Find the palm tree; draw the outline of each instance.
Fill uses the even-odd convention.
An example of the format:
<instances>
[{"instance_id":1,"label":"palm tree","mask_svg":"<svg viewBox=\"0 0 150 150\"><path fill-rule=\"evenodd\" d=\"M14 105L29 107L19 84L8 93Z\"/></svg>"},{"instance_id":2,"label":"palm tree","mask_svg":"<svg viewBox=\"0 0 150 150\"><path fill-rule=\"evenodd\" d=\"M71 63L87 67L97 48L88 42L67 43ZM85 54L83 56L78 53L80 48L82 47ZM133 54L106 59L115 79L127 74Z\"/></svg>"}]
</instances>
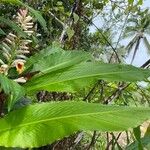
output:
<instances>
[{"instance_id":1,"label":"palm tree","mask_svg":"<svg viewBox=\"0 0 150 150\"><path fill-rule=\"evenodd\" d=\"M131 16L133 17L129 19L128 20L129 25L127 26L125 30L125 35L124 33L125 37L127 37L134 36L132 40L130 41L126 47L127 51L128 49L128 54L130 53L133 48L134 48L134 51L133 56L131 61L131 65L134 59L138 49L141 42L143 41L147 50L150 51L150 44L147 38L148 33L150 36L150 14L147 8L146 10L145 10L141 12L140 9L137 14L135 16Z\"/></svg>"}]
</instances>

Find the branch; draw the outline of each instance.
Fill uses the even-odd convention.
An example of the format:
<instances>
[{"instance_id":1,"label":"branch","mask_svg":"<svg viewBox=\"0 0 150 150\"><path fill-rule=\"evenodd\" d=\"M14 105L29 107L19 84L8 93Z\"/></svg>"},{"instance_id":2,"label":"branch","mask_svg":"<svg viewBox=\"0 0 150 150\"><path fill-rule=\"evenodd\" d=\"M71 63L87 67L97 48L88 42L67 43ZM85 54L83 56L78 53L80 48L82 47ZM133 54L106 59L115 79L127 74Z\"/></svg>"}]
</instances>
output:
<instances>
[{"instance_id":1,"label":"branch","mask_svg":"<svg viewBox=\"0 0 150 150\"><path fill-rule=\"evenodd\" d=\"M104 150L109 150L111 148L109 148L113 141L114 139L115 141L114 145L118 143L119 142L117 142L120 137L122 133L123 132L120 132L117 137L116 139L115 136L112 132L111 134L113 137L110 141L106 142L108 143L106 149ZM109 136L107 132L107 134L107 139Z\"/></svg>"},{"instance_id":2,"label":"branch","mask_svg":"<svg viewBox=\"0 0 150 150\"><path fill-rule=\"evenodd\" d=\"M65 25L62 21L55 16L50 10L49 13L52 17L56 18L54 19L57 20L63 27Z\"/></svg>"},{"instance_id":3,"label":"branch","mask_svg":"<svg viewBox=\"0 0 150 150\"><path fill-rule=\"evenodd\" d=\"M96 141L96 131L94 131L91 142L90 143L87 149L88 150L90 150L92 146L93 147L95 145Z\"/></svg>"},{"instance_id":4,"label":"branch","mask_svg":"<svg viewBox=\"0 0 150 150\"><path fill-rule=\"evenodd\" d=\"M67 23L65 24L63 24L63 30L60 37L60 43L63 44L64 44L66 40L68 37L67 32L66 32L69 27L72 26L72 25L74 21L73 15L77 8L77 5L79 0L74 0L74 4L72 6L69 17L67 20Z\"/></svg>"},{"instance_id":5,"label":"branch","mask_svg":"<svg viewBox=\"0 0 150 150\"><path fill-rule=\"evenodd\" d=\"M113 95L111 95L107 98L104 100L103 104L107 104L111 102L115 99L116 99L120 96L122 91L126 89L131 83L130 83L126 85L124 85L124 83L118 87L112 94Z\"/></svg>"},{"instance_id":6,"label":"branch","mask_svg":"<svg viewBox=\"0 0 150 150\"><path fill-rule=\"evenodd\" d=\"M83 100L83 101L87 101L87 100L93 93L96 87L98 86L99 82L100 82L102 81L98 81L98 83L97 81L93 87L86 96Z\"/></svg>"}]
</instances>

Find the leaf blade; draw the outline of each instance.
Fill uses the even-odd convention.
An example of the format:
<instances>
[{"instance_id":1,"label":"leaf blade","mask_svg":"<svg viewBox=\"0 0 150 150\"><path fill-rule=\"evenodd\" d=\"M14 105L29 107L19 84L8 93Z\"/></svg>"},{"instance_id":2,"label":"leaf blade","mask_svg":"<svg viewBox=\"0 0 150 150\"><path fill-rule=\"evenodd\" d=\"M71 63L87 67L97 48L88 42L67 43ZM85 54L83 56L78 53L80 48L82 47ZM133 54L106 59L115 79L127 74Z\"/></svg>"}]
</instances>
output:
<instances>
[{"instance_id":1,"label":"leaf blade","mask_svg":"<svg viewBox=\"0 0 150 150\"><path fill-rule=\"evenodd\" d=\"M76 91L76 86L80 87L77 89L83 88L82 84L79 84L79 81L83 83L84 81L84 86L86 86L100 79L112 81L123 81L132 82L141 81L145 79L150 76L150 71L141 69L132 66L126 65L110 64L94 63L90 62L86 62L74 66L67 69L63 69L58 71L56 70L53 72L43 74L39 74L28 81L29 82L23 86L26 88L27 92L31 93L37 90L43 90L54 91L52 90L61 91L68 91L67 85L70 89L69 93L70 92Z\"/></svg>"},{"instance_id":2,"label":"leaf blade","mask_svg":"<svg viewBox=\"0 0 150 150\"><path fill-rule=\"evenodd\" d=\"M12 112L2 119L0 119L0 139L1 137L0 145L8 147L20 147L24 148L29 147L35 147L42 146L69 135L79 130L85 130L116 131L120 131L125 130L131 127L135 127L141 123L145 120L149 118L150 114L150 108L133 108L112 106L108 106L93 104L89 104L81 102L63 102L61 103L48 103L38 104L30 106L25 107L19 110ZM136 117L132 115L136 112Z\"/></svg>"},{"instance_id":3,"label":"leaf blade","mask_svg":"<svg viewBox=\"0 0 150 150\"><path fill-rule=\"evenodd\" d=\"M16 102L22 97L25 95L25 91L24 88L14 81L13 81L9 79L5 76L1 74L0 75L0 85L1 87L7 95L11 95L10 96L8 103L8 111L10 111L13 107Z\"/></svg>"}]
</instances>

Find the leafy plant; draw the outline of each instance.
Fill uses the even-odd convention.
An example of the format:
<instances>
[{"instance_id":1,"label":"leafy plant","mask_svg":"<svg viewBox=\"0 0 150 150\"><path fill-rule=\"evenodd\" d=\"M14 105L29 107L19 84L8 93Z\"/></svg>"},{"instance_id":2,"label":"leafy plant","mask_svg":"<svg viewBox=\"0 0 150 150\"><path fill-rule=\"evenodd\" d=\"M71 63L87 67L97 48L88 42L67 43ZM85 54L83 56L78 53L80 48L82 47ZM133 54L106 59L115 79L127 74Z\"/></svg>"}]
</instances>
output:
<instances>
[{"instance_id":1,"label":"leafy plant","mask_svg":"<svg viewBox=\"0 0 150 150\"><path fill-rule=\"evenodd\" d=\"M77 102L64 103L60 102L60 103L52 103L39 104L31 106L26 107L11 113L7 116L0 120L1 130L1 140L0 145L8 147L34 147L41 146L58 139L71 134L76 131L81 130L90 130L113 131L118 131L125 130L131 127L134 127L139 124L146 119L148 119L150 111L149 108L127 108L111 106L99 106L95 104L89 104ZM76 86L80 88L86 84L81 85L81 80L89 84L91 80L105 79L117 81L136 81L145 79L149 76L150 72L149 70L144 70L129 66L118 65L112 64L102 64L90 62L81 63L81 59L84 62L86 57L82 57L81 54L84 56L86 54L78 52L60 51L61 52L56 52L49 55L43 60L43 58L33 65L33 71L42 71L30 80L24 85L27 94L33 91L41 90L56 91L70 91ZM65 61L55 63L56 55L59 61L59 57ZM49 66L43 65L45 59L46 62L50 61ZM41 136L45 136L45 140L36 138ZM2 87L5 91L9 91L5 87L5 83ZM136 117L132 117L133 112L137 112ZM76 53L76 57L70 61L70 57L74 56ZM15 100L10 102L13 104L17 101ZM90 72L88 68L93 68ZM49 134L47 134L47 129L49 129ZM57 135L56 132L52 133L52 131L56 131L57 129ZM134 76L138 74L137 78ZM77 62L80 63L77 66ZM17 91L16 87L14 91ZM109 115L106 117L107 113ZM63 130L66 128L68 130ZM11 139L9 141L6 139ZM80 58L84 58L83 60ZM78 72L78 74L74 73ZM28 134L24 134L28 132Z\"/></svg>"},{"instance_id":2,"label":"leafy plant","mask_svg":"<svg viewBox=\"0 0 150 150\"><path fill-rule=\"evenodd\" d=\"M121 49L125 49L120 43L120 39L125 25L124 25L116 44L113 39L114 33L113 28L103 27L100 29L93 23L94 15L104 14L103 17L106 25L108 19L111 24L121 21L121 14L124 14L133 8L132 13L137 11L138 6L142 4L141 0L136 3L132 0L122 1L117 2L105 0L100 2L94 1L61 1L36 1L2 0L3 5L0 6L3 10L0 17L1 24L0 25L0 94L0 146L14 148L36 148L50 144L53 148L62 142L63 148L67 149L65 139L73 139L73 147L70 149L91 149L92 147L99 150L99 145L104 148L120 149L124 148L131 149L142 148L148 145L149 136L148 129L143 137L140 125L145 121L150 119L149 97L149 82L150 70L145 68L149 66L149 61L145 62L140 69L136 67L122 63L123 59ZM150 44L144 35L149 29L148 10L142 12L139 10L136 15L140 18L125 19L125 23L130 23L134 26L127 26L125 33L137 33L132 42L126 48L132 49L135 43L135 49L134 58L141 39L143 38L148 48ZM108 62L120 62L114 64L108 63L104 63L103 59L99 59L102 53L111 58ZM103 8L107 7L106 4L110 7L112 12L110 21ZM119 141L121 134L128 139L125 146L121 145ZM12 16L13 13L6 9L6 4L9 4L7 8L13 8L18 11L17 15ZM92 23L97 31L91 34L88 30ZM87 132L88 139L81 137L82 132ZM98 51L99 55L92 55L93 50ZM148 84L144 87L140 81ZM119 19L111 17L112 15L118 16ZM100 135L101 140L105 138L105 141L98 141ZM75 135L75 140L70 136ZM98 146L94 146L97 142Z\"/></svg>"}]
</instances>

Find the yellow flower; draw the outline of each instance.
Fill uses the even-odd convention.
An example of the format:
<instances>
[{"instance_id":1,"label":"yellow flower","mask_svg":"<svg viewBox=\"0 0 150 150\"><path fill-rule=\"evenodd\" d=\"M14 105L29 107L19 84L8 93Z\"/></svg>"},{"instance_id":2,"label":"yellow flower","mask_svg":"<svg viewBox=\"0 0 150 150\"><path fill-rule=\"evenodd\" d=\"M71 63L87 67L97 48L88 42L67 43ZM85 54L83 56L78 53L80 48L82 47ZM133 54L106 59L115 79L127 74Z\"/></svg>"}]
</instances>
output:
<instances>
[{"instance_id":1,"label":"yellow flower","mask_svg":"<svg viewBox=\"0 0 150 150\"><path fill-rule=\"evenodd\" d=\"M17 70L20 75L24 70L24 62L20 61L17 61L15 64Z\"/></svg>"}]
</instances>

